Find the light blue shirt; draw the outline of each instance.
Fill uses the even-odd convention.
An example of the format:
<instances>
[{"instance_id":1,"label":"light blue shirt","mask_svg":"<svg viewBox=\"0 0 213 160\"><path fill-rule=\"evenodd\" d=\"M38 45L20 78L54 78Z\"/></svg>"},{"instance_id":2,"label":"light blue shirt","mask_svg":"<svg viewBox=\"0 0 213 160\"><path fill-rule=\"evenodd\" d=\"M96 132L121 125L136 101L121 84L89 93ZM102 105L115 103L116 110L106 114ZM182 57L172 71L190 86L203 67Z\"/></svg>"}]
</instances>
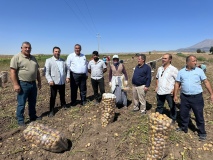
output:
<instances>
[{"instance_id":1,"label":"light blue shirt","mask_svg":"<svg viewBox=\"0 0 213 160\"><path fill-rule=\"evenodd\" d=\"M176 81L181 83L181 93L188 95L194 95L202 93L203 91L201 84L201 81L205 80L207 78L205 74L202 69L201 69L197 67L195 69L189 70L185 67L179 71L177 76Z\"/></svg>"},{"instance_id":2,"label":"light blue shirt","mask_svg":"<svg viewBox=\"0 0 213 160\"><path fill-rule=\"evenodd\" d=\"M83 74L86 73L86 75L88 70L87 67L88 64L86 58L84 55L85 54L80 53L79 57L75 52L73 53L72 53L67 57L67 61L66 61L68 69L72 72L75 73L79 74Z\"/></svg>"},{"instance_id":3,"label":"light blue shirt","mask_svg":"<svg viewBox=\"0 0 213 160\"><path fill-rule=\"evenodd\" d=\"M61 58L57 59L54 57L57 65L60 72L60 80L58 84L55 85L62 85L66 82L64 80L66 76L67 75L62 74L64 73L63 68L63 64L64 62L60 59Z\"/></svg>"}]
</instances>

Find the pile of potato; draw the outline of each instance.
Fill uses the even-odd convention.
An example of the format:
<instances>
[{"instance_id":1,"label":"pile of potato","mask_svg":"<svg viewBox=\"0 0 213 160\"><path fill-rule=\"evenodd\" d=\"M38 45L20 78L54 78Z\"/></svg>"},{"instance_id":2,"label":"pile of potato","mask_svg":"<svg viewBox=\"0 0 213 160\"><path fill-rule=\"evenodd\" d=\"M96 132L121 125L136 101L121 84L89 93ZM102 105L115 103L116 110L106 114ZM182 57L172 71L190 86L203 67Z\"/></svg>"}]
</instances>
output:
<instances>
[{"instance_id":1,"label":"pile of potato","mask_svg":"<svg viewBox=\"0 0 213 160\"><path fill-rule=\"evenodd\" d=\"M64 151L68 149L68 140L61 135L59 131L49 128L49 127L42 124L40 124L36 122L32 122L23 132L24 137L27 141L28 140L39 147L40 147L49 151L54 152L60 152Z\"/></svg>"},{"instance_id":2,"label":"pile of potato","mask_svg":"<svg viewBox=\"0 0 213 160\"><path fill-rule=\"evenodd\" d=\"M8 72L6 71L1 71L1 75L0 73L1 77L2 84L3 83L7 83L8 81Z\"/></svg>"},{"instance_id":3,"label":"pile of potato","mask_svg":"<svg viewBox=\"0 0 213 160\"><path fill-rule=\"evenodd\" d=\"M45 76L45 72L44 68L39 68L40 74L40 76Z\"/></svg>"},{"instance_id":4,"label":"pile of potato","mask_svg":"<svg viewBox=\"0 0 213 160\"><path fill-rule=\"evenodd\" d=\"M108 124L113 122L115 114L116 97L114 94L110 93L104 93L102 96L102 103L103 105L101 109L102 109L102 113L101 118L102 127L106 127Z\"/></svg>"},{"instance_id":5,"label":"pile of potato","mask_svg":"<svg viewBox=\"0 0 213 160\"><path fill-rule=\"evenodd\" d=\"M156 160L161 159L167 156L168 154L168 141L170 133L172 126L172 120L164 114L160 114L157 112L149 115L149 142L148 149L147 160Z\"/></svg>"}]
</instances>

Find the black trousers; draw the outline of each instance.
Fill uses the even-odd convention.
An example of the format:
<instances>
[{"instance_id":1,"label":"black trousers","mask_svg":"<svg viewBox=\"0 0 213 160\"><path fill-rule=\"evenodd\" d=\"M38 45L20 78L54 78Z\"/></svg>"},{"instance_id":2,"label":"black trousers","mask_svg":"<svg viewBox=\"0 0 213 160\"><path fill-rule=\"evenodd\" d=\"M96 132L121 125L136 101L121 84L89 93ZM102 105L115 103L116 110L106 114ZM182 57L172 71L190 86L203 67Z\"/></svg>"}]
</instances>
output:
<instances>
[{"instance_id":1,"label":"black trousers","mask_svg":"<svg viewBox=\"0 0 213 160\"><path fill-rule=\"evenodd\" d=\"M78 74L71 72L70 75L71 80L70 84L71 92L71 102L74 103L76 102L77 98L77 93L79 87L80 90L80 94L81 100L82 102L86 102L86 97L87 89L86 82L87 78L86 74Z\"/></svg>"},{"instance_id":2,"label":"black trousers","mask_svg":"<svg viewBox=\"0 0 213 160\"><path fill-rule=\"evenodd\" d=\"M94 97L96 101L100 101L101 98L100 97L99 99L98 92L98 88L99 86L101 96L102 98L103 93L105 93L105 91L104 78L103 78L96 80L91 78L91 82L94 93Z\"/></svg>"},{"instance_id":3,"label":"black trousers","mask_svg":"<svg viewBox=\"0 0 213 160\"><path fill-rule=\"evenodd\" d=\"M60 99L61 106L65 105L66 104L65 99L65 84L61 85L56 85L50 86L51 93L50 100L50 111L53 111L54 110L55 102L57 94L57 91L59 91Z\"/></svg>"},{"instance_id":4,"label":"black trousers","mask_svg":"<svg viewBox=\"0 0 213 160\"><path fill-rule=\"evenodd\" d=\"M194 113L196 119L196 123L198 130L198 135L206 135L205 126L204 115L203 117L204 101L202 95L202 93L195 95L186 95L182 94L180 95L181 103L180 108L181 126L184 131L187 131L188 129L188 125L190 117L190 109L192 109Z\"/></svg>"},{"instance_id":5,"label":"black trousers","mask_svg":"<svg viewBox=\"0 0 213 160\"><path fill-rule=\"evenodd\" d=\"M158 95L156 95L157 101L157 105L156 112L158 112L162 114L163 114L164 108L165 100L167 100L170 110L170 117L172 120L176 120L177 113L176 111L176 107L174 102L173 97L171 94L161 95L156 94Z\"/></svg>"}]
</instances>

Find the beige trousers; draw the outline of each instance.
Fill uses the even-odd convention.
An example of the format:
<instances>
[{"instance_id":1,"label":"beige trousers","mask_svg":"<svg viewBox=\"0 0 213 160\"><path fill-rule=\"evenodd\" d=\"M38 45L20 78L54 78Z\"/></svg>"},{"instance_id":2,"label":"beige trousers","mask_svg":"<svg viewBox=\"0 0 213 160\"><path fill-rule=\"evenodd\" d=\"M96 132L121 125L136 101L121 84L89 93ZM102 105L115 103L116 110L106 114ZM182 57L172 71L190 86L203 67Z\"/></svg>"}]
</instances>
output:
<instances>
[{"instance_id":1,"label":"beige trousers","mask_svg":"<svg viewBox=\"0 0 213 160\"><path fill-rule=\"evenodd\" d=\"M146 110L146 99L145 101L146 92L144 90L145 85L139 86L134 86L133 84L132 88L133 94L133 99L134 107L139 107L139 101L141 105L140 106L140 110Z\"/></svg>"}]
</instances>

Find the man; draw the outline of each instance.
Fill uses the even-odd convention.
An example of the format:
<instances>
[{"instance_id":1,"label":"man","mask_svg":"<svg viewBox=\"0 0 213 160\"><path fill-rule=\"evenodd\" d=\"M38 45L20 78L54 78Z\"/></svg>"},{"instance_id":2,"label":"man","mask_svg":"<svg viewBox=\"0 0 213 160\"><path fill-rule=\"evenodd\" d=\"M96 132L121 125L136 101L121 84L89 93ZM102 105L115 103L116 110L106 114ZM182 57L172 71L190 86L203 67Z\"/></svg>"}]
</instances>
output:
<instances>
[{"instance_id":1,"label":"man","mask_svg":"<svg viewBox=\"0 0 213 160\"><path fill-rule=\"evenodd\" d=\"M71 106L75 106L76 105L77 97L77 93L78 87L80 90L81 104L84 105L86 104L86 96L87 90L86 81L88 77L87 76L88 72L87 65L88 64L86 59L85 55L81 53L81 46L80 44L76 44L74 47L74 53L72 53L67 57L67 61L66 61L68 69L70 70L70 76L71 84L70 82L71 92Z\"/></svg>"},{"instance_id":2,"label":"man","mask_svg":"<svg viewBox=\"0 0 213 160\"><path fill-rule=\"evenodd\" d=\"M96 51L94 51L93 54L93 60L90 61L88 65L88 72L91 73L91 82L94 93L95 101L95 105L99 103L100 102L100 98L98 96L98 87L99 87L101 95L102 98L102 94L105 93L104 77L104 73L108 70L107 69L106 65L103 60L99 59L99 53Z\"/></svg>"},{"instance_id":3,"label":"man","mask_svg":"<svg viewBox=\"0 0 213 160\"><path fill-rule=\"evenodd\" d=\"M174 95L174 101L178 103L178 98L177 96L180 85L181 87L181 92L180 96L181 102L180 108L181 126L180 128L177 128L177 131L184 131L186 134L188 131L188 126L190 115L189 116L190 109L192 109L194 113L198 130L199 141L200 140L202 141L206 139L205 123L203 113L204 106L204 102L202 94L203 90L202 89L201 82L202 80L204 84L210 94L210 99L212 103L213 101L213 92L210 84L205 74L202 69L196 67L197 59L195 56L191 55L187 57L186 58L186 67L180 70L178 73L175 84Z\"/></svg>"},{"instance_id":4,"label":"man","mask_svg":"<svg viewBox=\"0 0 213 160\"><path fill-rule=\"evenodd\" d=\"M55 100L57 95L57 91L59 91L61 106L66 109L65 94L65 79L68 83L69 82L70 76L70 72L68 71L67 70L66 64L64 60L60 58L61 49L58 47L54 47L53 50L53 55L52 57L47 59L45 63L46 73L45 75L48 82L50 86L50 90L51 94L50 99L50 106L49 117L53 117L54 116L54 112Z\"/></svg>"},{"instance_id":5,"label":"man","mask_svg":"<svg viewBox=\"0 0 213 160\"><path fill-rule=\"evenodd\" d=\"M166 99L170 108L170 117L173 121L173 124L176 120L176 107L173 98L173 93L174 89L175 81L176 78L178 73L178 69L171 65L172 59L172 55L167 53L163 55L162 60L162 66L158 68L158 69L156 77L156 87L155 91L157 92L156 98L157 96L157 105L156 112L163 114L165 101Z\"/></svg>"},{"instance_id":6,"label":"man","mask_svg":"<svg viewBox=\"0 0 213 160\"><path fill-rule=\"evenodd\" d=\"M10 63L10 69L11 79L13 84L13 88L16 93L17 91L17 100L18 102L16 114L19 126L25 126L24 117L24 112L25 108L26 100L28 100L28 104L29 114L30 121L40 120L41 118L36 116L36 105L37 93L36 78L38 82L38 88L41 89L41 81L39 69L38 70L39 66L35 57L30 54L31 52L31 44L28 42L23 42L21 48L21 53L18 54L13 56Z\"/></svg>"},{"instance_id":7,"label":"man","mask_svg":"<svg viewBox=\"0 0 213 160\"><path fill-rule=\"evenodd\" d=\"M145 97L151 82L151 69L146 63L145 65L146 57L144 54L139 54L138 57L138 64L135 68L132 79L133 89L133 100L134 106L133 111L137 111L141 110L141 114L143 115L146 114L146 102Z\"/></svg>"},{"instance_id":8,"label":"man","mask_svg":"<svg viewBox=\"0 0 213 160\"><path fill-rule=\"evenodd\" d=\"M119 61L119 56L117 55L113 55L113 62L110 66L109 77L109 84L111 88L111 92L116 96L116 104L118 107L123 105L123 108L126 109L127 109L127 95L126 91L122 90L128 85L128 78L126 70L124 64L121 64Z\"/></svg>"}]
</instances>

